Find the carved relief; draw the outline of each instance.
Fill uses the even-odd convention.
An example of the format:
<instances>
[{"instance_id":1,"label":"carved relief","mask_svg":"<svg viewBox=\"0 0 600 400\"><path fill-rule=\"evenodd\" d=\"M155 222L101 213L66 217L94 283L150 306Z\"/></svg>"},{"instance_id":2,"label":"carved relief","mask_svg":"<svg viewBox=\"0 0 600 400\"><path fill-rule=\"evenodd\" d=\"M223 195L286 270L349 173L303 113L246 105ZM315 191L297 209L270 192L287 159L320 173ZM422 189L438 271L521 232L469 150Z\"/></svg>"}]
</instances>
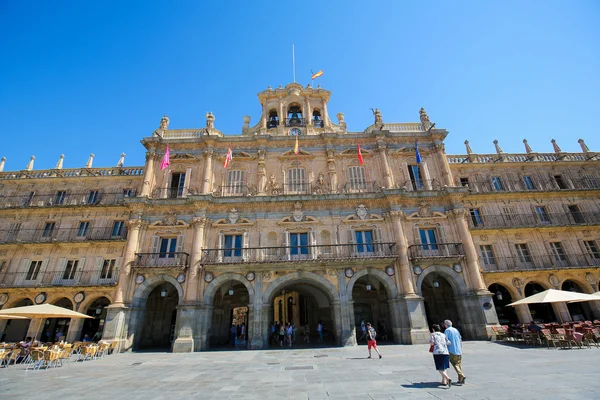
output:
<instances>
[{"instance_id":1,"label":"carved relief","mask_svg":"<svg viewBox=\"0 0 600 400\"><path fill-rule=\"evenodd\" d=\"M304 213L302 210L302 205L300 202L296 202L294 205L294 210L292 214L293 218L295 222L299 222L303 221L304 217Z\"/></svg>"},{"instance_id":2,"label":"carved relief","mask_svg":"<svg viewBox=\"0 0 600 400\"><path fill-rule=\"evenodd\" d=\"M559 282L560 282L558 278L553 274L551 274L548 279L548 282L553 286L556 288L558 288Z\"/></svg>"},{"instance_id":3,"label":"carved relief","mask_svg":"<svg viewBox=\"0 0 600 400\"><path fill-rule=\"evenodd\" d=\"M523 286L522 282L520 278L514 278L512 281L512 285L518 290L519 294L523 295L522 290L522 286Z\"/></svg>"},{"instance_id":4,"label":"carved relief","mask_svg":"<svg viewBox=\"0 0 600 400\"><path fill-rule=\"evenodd\" d=\"M268 195L274 195L272 196L281 195L283 191L283 190L280 184L278 183L274 174L273 175L272 173L266 186L266 191Z\"/></svg>"},{"instance_id":5,"label":"carved relief","mask_svg":"<svg viewBox=\"0 0 600 400\"><path fill-rule=\"evenodd\" d=\"M368 209L362 204L358 206L356 210L356 214L361 220L365 220L367 218L368 214Z\"/></svg>"},{"instance_id":6,"label":"carved relief","mask_svg":"<svg viewBox=\"0 0 600 400\"><path fill-rule=\"evenodd\" d=\"M229 211L228 216L229 223L234 224L238 221L240 216L238 211L234 208L233 208Z\"/></svg>"}]
</instances>

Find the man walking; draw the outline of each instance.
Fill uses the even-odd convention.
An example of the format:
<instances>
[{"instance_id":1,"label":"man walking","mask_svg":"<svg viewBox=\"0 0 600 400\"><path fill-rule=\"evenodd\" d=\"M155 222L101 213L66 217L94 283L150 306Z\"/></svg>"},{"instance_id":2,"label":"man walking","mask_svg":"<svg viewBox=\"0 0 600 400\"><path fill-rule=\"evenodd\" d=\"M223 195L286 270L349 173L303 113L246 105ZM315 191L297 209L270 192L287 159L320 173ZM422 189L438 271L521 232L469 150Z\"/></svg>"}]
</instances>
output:
<instances>
[{"instance_id":1,"label":"man walking","mask_svg":"<svg viewBox=\"0 0 600 400\"><path fill-rule=\"evenodd\" d=\"M464 384L466 378L462 370L462 345L461 347L462 338L459 331L456 328L452 327L452 321L448 320L444 321L445 329L445 334L450 343L448 347L450 358L450 362L456 371L458 376L458 384Z\"/></svg>"},{"instance_id":2,"label":"man walking","mask_svg":"<svg viewBox=\"0 0 600 400\"><path fill-rule=\"evenodd\" d=\"M368 350L369 354L368 358L371 358L371 348L374 348L375 350L378 354L381 360L382 356L379 351L377 347L376 340L376 332L374 328L372 328L371 324L367 322L366 326L367 332L367 338Z\"/></svg>"}]
</instances>

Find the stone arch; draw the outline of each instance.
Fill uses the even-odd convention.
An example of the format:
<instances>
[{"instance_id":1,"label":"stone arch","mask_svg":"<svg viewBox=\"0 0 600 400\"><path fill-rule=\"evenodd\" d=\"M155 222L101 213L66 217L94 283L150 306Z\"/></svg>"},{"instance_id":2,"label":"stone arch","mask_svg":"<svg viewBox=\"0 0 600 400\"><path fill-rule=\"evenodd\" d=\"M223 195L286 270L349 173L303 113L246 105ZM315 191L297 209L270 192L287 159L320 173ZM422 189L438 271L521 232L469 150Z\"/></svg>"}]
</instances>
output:
<instances>
[{"instance_id":1,"label":"stone arch","mask_svg":"<svg viewBox=\"0 0 600 400\"><path fill-rule=\"evenodd\" d=\"M142 307L145 303L148 296L152 291L155 287L162 283L167 282L172 284L177 290L180 304L182 303L184 292L183 294L183 289L177 280L171 276L164 274L162 274L147 278L136 290L133 296L132 303L132 307Z\"/></svg>"},{"instance_id":2,"label":"stone arch","mask_svg":"<svg viewBox=\"0 0 600 400\"><path fill-rule=\"evenodd\" d=\"M12 301L9 297L9 301L0 309L6 309L10 308L15 307L15 304L19 303L25 300L29 300L33 306L35 304L34 300L32 298L25 296L23 297L18 297L13 300Z\"/></svg>"},{"instance_id":3,"label":"stone arch","mask_svg":"<svg viewBox=\"0 0 600 400\"><path fill-rule=\"evenodd\" d=\"M92 296L86 296L85 300L79 305L79 312L85 313L91 304L95 301L103 297L108 299L111 304L113 303L113 299L111 295L107 294L95 294Z\"/></svg>"},{"instance_id":4,"label":"stone arch","mask_svg":"<svg viewBox=\"0 0 600 400\"><path fill-rule=\"evenodd\" d=\"M502 281L492 281L488 283L486 283L486 287L488 288L493 285L495 284L501 286L508 291L513 301L516 301L522 297L518 290L513 286L509 284Z\"/></svg>"},{"instance_id":5,"label":"stone arch","mask_svg":"<svg viewBox=\"0 0 600 400\"><path fill-rule=\"evenodd\" d=\"M253 304L254 298L254 289L251 283L243 276L239 274L235 273L227 273L220 275L208 284L205 290L204 295L204 305L212 305L213 303L214 296L219 288L225 283L234 280L243 284L246 288L248 292L249 296L249 304Z\"/></svg>"},{"instance_id":6,"label":"stone arch","mask_svg":"<svg viewBox=\"0 0 600 400\"><path fill-rule=\"evenodd\" d=\"M541 286L544 290L553 289L555 288L550 284L551 283L545 282L536 278L529 278L524 280L523 285L523 294L525 298L525 287L529 284L537 284Z\"/></svg>"},{"instance_id":7,"label":"stone arch","mask_svg":"<svg viewBox=\"0 0 600 400\"><path fill-rule=\"evenodd\" d=\"M416 286L417 294L422 297L422 285L425 277L433 273L439 274L446 279L451 286L456 296L467 293L468 291L466 283L462 275L456 272L451 268L447 266L431 266L424 269L417 280Z\"/></svg>"},{"instance_id":8,"label":"stone arch","mask_svg":"<svg viewBox=\"0 0 600 400\"><path fill-rule=\"evenodd\" d=\"M270 304L274 295L280 291L285 285L296 283L307 283L316 285L320 289L322 289L332 303L339 300L339 296L337 288L329 281L322 276L312 272L300 271L287 274L278 278L269 284L263 295L263 304Z\"/></svg>"},{"instance_id":9,"label":"stone arch","mask_svg":"<svg viewBox=\"0 0 600 400\"><path fill-rule=\"evenodd\" d=\"M375 276L377 280L383 284L390 299L395 299L398 295L398 290L394 281L391 277L384 272L378 269L374 268L366 268L360 270L356 272L348 282L346 291L349 301L352 301L352 291L357 280L362 277L367 275L371 276Z\"/></svg>"},{"instance_id":10,"label":"stone arch","mask_svg":"<svg viewBox=\"0 0 600 400\"><path fill-rule=\"evenodd\" d=\"M571 281L577 284L584 292L584 293L589 294L594 293L594 289L585 279L581 279L578 277L571 277L569 276L565 278L560 280L560 282L558 286L562 289L563 284L568 281Z\"/></svg>"}]
</instances>

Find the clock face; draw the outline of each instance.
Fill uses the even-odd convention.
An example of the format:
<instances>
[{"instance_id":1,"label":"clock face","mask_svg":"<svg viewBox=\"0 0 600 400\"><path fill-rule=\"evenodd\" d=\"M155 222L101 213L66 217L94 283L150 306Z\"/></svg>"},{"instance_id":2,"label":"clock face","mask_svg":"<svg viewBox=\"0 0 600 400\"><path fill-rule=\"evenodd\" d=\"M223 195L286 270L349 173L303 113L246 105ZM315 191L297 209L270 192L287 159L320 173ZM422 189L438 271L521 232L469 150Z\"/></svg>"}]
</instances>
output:
<instances>
[{"instance_id":1,"label":"clock face","mask_svg":"<svg viewBox=\"0 0 600 400\"><path fill-rule=\"evenodd\" d=\"M300 136L302 134L301 130L297 128L294 128L290 130L290 135L293 136Z\"/></svg>"}]
</instances>

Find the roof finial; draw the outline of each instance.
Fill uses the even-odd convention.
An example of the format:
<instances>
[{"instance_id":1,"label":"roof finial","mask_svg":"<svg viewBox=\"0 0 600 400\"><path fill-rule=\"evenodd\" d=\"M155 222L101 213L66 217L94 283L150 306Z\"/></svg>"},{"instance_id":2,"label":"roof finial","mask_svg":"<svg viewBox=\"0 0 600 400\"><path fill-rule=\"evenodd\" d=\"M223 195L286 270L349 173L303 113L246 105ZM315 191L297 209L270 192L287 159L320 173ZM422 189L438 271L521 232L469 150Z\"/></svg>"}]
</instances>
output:
<instances>
[{"instance_id":1,"label":"roof finial","mask_svg":"<svg viewBox=\"0 0 600 400\"><path fill-rule=\"evenodd\" d=\"M498 143L499 143L498 140L494 140L493 142L497 153L499 154L503 153L503 152Z\"/></svg>"},{"instance_id":2,"label":"roof finial","mask_svg":"<svg viewBox=\"0 0 600 400\"><path fill-rule=\"evenodd\" d=\"M34 166L34 164L35 156L32 155L30 160L27 165L26 168L27 171L32 171Z\"/></svg>"},{"instance_id":3,"label":"roof finial","mask_svg":"<svg viewBox=\"0 0 600 400\"><path fill-rule=\"evenodd\" d=\"M124 161L126 154L124 153L122 153L120 158L116 166L117 167L123 167L124 165Z\"/></svg>"},{"instance_id":4,"label":"roof finial","mask_svg":"<svg viewBox=\"0 0 600 400\"><path fill-rule=\"evenodd\" d=\"M2 159L0 161L0 172L3 172L4 166L5 166L6 158L7 157L2 157Z\"/></svg>"},{"instance_id":5,"label":"roof finial","mask_svg":"<svg viewBox=\"0 0 600 400\"><path fill-rule=\"evenodd\" d=\"M93 160L95 156L94 153L91 153L87 162L85 166L85 168L92 168L93 166Z\"/></svg>"},{"instance_id":6,"label":"roof finial","mask_svg":"<svg viewBox=\"0 0 600 400\"><path fill-rule=\"evenodd\" d=\"M472 154L472 150L469 144L469 141L467 140L465 140L464 145L465 143L467 153L468 155Z\"/></svg>"},{"instance_id":7,"label":"roof finial","mask_svg":"<svg viewBox=\"0 0 600 400\"><path fill-rule=\"evenodd\" d=\"M55 169L62 169L63 167L64 154L61 154L57 163Z\"/></svg>"},{"instance_id":8,"label":"roof finial","mask_svg":"<svg viewBox=\"0 0 600 400\"><path fill-rule=\"evenodd\" d=\"M585 143L583 139L579 139L578 142L579 143L581 147L583 152L585 153L590 152L589 148L588 147Z\"/></svg>"},{"instance_id":9,"label":"roof finial","mask_svg":"<svg viewBox=\"0 0 600 400\"><path fill-rule=\"evenodd\" d=\"M532 148L531 148L526 139L523 139L523 142L525 146L526 153L529 154L533 152Z\"/></svg>"},{"instance_id":10,"label":"roof finial","mask_svg":"<svg viewBox=\"0 0 600 400\"><path fill-rule=\"evenodd\" d=\"M553 140L552 138L551 142L553 146L554 152L556 153L560 153L562 151L558 145L557 144L554 138Z\"/></svg>"}]
</instances>

